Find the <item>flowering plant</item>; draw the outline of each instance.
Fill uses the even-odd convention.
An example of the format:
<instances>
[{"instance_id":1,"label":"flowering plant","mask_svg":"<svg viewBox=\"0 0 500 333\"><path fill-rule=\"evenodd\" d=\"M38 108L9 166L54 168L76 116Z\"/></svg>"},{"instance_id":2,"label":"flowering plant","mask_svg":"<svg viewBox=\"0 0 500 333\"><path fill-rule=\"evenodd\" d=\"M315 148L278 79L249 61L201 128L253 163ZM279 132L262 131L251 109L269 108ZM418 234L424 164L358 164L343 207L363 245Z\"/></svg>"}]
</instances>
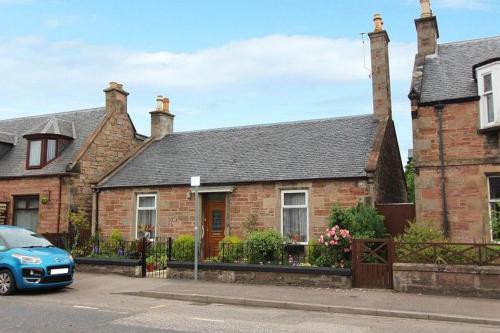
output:
<instances>
[{"instance_id":1,"label":"flowering plant","mask_svg":"<svg viewBox=\"0 0 500 333\"><path fill-rule=\"evenodd\" d=\"M352 237L348 229L341 229L337 224L331 228L327 228L324 233L319 238L319 245L322 247L320 256L316 260L316 265L324 267L336 266L337 267L345 267L350 265L350 257Z\"/></svg>"}]
</instances>

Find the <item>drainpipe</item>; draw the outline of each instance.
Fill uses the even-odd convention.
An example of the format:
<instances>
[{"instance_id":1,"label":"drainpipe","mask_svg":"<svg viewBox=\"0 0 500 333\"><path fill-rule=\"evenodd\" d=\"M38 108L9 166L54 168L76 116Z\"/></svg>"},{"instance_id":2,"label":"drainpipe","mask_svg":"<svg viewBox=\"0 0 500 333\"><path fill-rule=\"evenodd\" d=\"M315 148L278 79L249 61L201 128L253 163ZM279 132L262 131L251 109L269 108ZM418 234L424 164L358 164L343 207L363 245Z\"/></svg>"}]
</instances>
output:
<instances>
[{"instance_id":1,"label":"drainpipe","mask_svg":"<svg viewBox=\"0 0 500 333\"><path fill-rule=\"evenodd\" d=\"M59 180L58 199L58 204L57 223L57 234L61 233L60 232L61 213L62 199L61 197L62 193L62 183L63 177L61 176L58 176Z\"/></svg>"},{"instance_id":2,"label":"drainpipe","mask_svg":"<svg viewBox=\"0 0 500 333\"><path fill-rule=\"evenodd\" d=\"M100 189L98 188L93 188L93 195L92 214L92 218L91 235L93 236L97 235L98 226L99 210L98 204L99 200L98 198L99 196Z\"/></svg>"},{"instance_id":3,"label":"drainpipe","mask_svg":"<svg viewBox=\"0 0 500 333\"><path fill-rule=\"evenodd\" d=\"M440 186L441 190L442 212L442 220L445 237L449 237L449 226L448 211L446 195L446 185L445 170L444 147L443 122L443 115L444 105L440 104L435 106L435 110L437 115L438 126L439 146L440 173Z\"/></svg>"}]
</instances>

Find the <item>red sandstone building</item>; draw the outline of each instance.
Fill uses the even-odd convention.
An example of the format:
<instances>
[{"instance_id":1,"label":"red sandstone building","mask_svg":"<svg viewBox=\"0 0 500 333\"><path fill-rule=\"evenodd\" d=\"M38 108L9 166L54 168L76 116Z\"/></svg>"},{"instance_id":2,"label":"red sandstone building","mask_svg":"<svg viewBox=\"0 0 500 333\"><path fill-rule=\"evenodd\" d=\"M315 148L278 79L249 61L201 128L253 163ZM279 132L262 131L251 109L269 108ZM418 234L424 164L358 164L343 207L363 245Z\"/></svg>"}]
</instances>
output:
<instances>
[{"instance_id":1,"label":"red sandstone building","mask_svg":"<svg viewBox=\"0 0 500 333\"><path fill-rule=\"evenodd\" d=\"M145 138L137 133L127 113L127 94L119 84L111 83L110 87L104 90L106 95L106 104L104 108L91 109L4 120L0 120L0 223L21 226L43 233L57 233L68 229L67 216L68 211L83 208L90 214L92 205L92 186L121 159L142 142Z\"/></svg>"},{"instance_id":2,"label":"red sandstone building","mask_svg":"<svg viewBox=\"0 0 500 333\"><path fill-rule=\"evenodd\" d=\"M331 207L337 203L347 207L362 202L368 204L406 202L406 189L395 129L391 114L391 104L388 49L389 37L382 27L381 19L378 15L375 19L375 31L370 34L371 43L374 114L357 116L186 132L173 132L173 116L170 112L168 101L160 97L155 111L151 112L151 138L136 152L98 183L96 195L97 204L93 218L102 234L109 234L114 228L130 239L142 236L146 230L154 236L173 236L194 233L194 197L190 184L190 176L201 176L202 185L200 190L203 209L199 217L202 222L202 240L204 255L209 256L216 252L219 241L226 235L242 235L244 222L252 216L256 216L259 227L272 227L298 242L306 242L324 230Z\"/></svg>"},{"instance_id":3,"label":"red sandstone building","mask_svg":"<svg viewBox=\"0 0 500 333\"><path fill-rule=\"evenodd\" d=\"M421 0L422 8L421 18L415 20L418 42L418 52L416 56L410 95L413 124L413 152L417 170L415 182L416 214L418 221L431 221L437 223L453 240L483 242L500 239L500 232L492 230L490 217L497 211L500 197L500 37L496 37L441 44L437 43L439 35L437 20L430 10L429 0Z\"/></svg>"}]
</instances>

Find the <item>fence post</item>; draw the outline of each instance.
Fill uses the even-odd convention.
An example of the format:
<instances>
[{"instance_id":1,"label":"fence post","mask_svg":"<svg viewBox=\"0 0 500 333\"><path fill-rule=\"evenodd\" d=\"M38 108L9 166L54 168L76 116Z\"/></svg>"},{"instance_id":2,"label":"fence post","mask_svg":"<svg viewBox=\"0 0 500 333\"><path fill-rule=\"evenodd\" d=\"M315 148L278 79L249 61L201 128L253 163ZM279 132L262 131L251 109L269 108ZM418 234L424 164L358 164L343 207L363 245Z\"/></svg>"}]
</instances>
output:
<instances>
[{"instance_id":1,"label":"fence post","mask_svg":"<svg viewBox=\"0 0 500 333\"><path fill-rule=\"evenodd\" d=\"M356 271L358 259L358 244L359 240L358 239L354 239L352 240L351 263L351 271L352 285L353 287L357 287L356 275Z\"/></svg>"},{"instance_id":2,"label":"fence post","mask_svg":"<svg viewBox=\"0 0 500 333\"><path fill-rule=\"evenodd\" d=\"M172 259L172 238L170 237L168 237L168 244L167 253L168 261L171 261Z\"/></svg>"},{"instance_id":3,"label":"fence post","mask_svg":"<svg viewBox=\"0 0 500 333\"><path fill-rule=\"evenodd\" d=\"M146 246L146 237L142 237L142 251L141 255L142 273L142 277L145 277L146 275L147 270L146 269L146 257L147 253Z\"/></svg>"}]
</instances>

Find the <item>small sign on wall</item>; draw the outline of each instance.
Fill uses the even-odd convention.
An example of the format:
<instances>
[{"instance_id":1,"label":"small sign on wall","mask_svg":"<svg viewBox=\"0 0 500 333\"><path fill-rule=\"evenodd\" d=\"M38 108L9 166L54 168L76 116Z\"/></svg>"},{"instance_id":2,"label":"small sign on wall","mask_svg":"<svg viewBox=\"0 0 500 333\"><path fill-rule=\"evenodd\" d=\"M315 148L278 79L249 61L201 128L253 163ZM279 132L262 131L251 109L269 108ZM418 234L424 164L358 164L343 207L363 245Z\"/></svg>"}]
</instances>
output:
<instances>
[{"instance_id":1,"label":"small sign on wall","mask_svg":"<svg viewBox=\"0 0 500 333\"><path fill-rule=\"evenodd\" d=\"M3 225L7 223L7 217L8 207L8 203L6 202L0 202L0 225Z\"/></svg>"}]
</instances>

